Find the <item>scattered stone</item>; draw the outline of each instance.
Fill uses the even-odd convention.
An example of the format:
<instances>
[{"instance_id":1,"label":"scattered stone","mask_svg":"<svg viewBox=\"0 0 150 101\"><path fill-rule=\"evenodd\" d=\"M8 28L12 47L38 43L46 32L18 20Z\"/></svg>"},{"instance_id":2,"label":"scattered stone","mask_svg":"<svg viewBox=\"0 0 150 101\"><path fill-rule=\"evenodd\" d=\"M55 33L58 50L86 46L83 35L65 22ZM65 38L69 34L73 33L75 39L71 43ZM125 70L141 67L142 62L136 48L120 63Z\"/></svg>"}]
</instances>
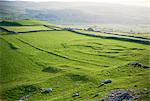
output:
<instances>
[{"instance_id":1,"label":"scattered stone","mask_svg":"<svg viewBox=\"0 0 150 101\"><path fill-rule=\"evenodd\" d=\"M146 88L144 88L144 91L148 91L148 89Z\"/></svg>"},{"instance_id":2,"label":"scattered stone","mask_svg":"<svg viewBox=\"0 0 150 101\"><path fill-rule=\"evenodd\" d=\"M48 93L52 92L52 88L49 88L45 91Z\"/></svg>"},{"instance_id":3,"label":"scattered stone","mask_svg":"<svg viewBox=\"0 0 150 101\"><path fill-rule=\"evenodd\" d=\"M95 29L91 28L86 29L89 31L95 31L93 30Z\"/></svg>"},{"instance_id":4,"label":"scattered stone","mask_svg":"<svg viewBox=\"0 0 150 101\"><path fill-rule=\"evenodd\" d=\"M28 99L32 96L31 95L28 95L20 97L19 101L23 101Z\"/></svg>"},{"instance_id":5,"label":"scattered stone","mask_svg":"<svg viewBox=\"0 0 150 101\"><path fill-rule=\"evenodd\" d=\"M104 80L103 83L105 84L112 83L112 80Z\"/></svg>"},{"instance_id":6,"label":"scattered stone","mask_svg":"<svg viewBox=\"0 0 150 101\"><path fill-rule=\"evenodd\" d=\"M139 67L146 68L150 68L150 66L143 65L143 64L136 61L134 61L127 64L129 65L133 65L135 67Z\"/></svg>"},{"instance_id":7,"label":"scattered stone","mask_svg":"<svg viewBox=\"0 0 150 101\"><path fill-rule=\"evenodd\" d=\"M140 92L140 94L146 94L144 92Z\"/></svg>"},{"instance_id":8,"label":"scattered stone","mask_svg":"<svg viewBox=\"0 0 150 101\"><path fill-rule=\"evenodd\" d=\"M143 68L150 68L150 66L143 66Z\"/></svg>"},{"instance_id":9,"label":"scattered stone","mask_svg":"<svg viewBox=\"0 0 150 101\"><path fill-rule=\"evenodd\" d=\"M134 87L137 87L137 85L134 85Z\"/></svg>"},{"instance_id":10,"label":"scattered stone","mask_svg":"<svg viewBox=\"0 0 150 101\"><path fill-rule=\"evenodd\" d=\"M142 64L136 61L132 61L134 62L131 62L127 65L132 65L140 67L144 66Z\"/></svg>"},{"instance_id":11,"label":"scattered stone","mask_svg":"<svg viewBox=\"0 0 150 101\"><path fill-rule=\"evenodd\" d=\"M54 90L51 88L42 88L41 91L41 93L50 93Z\"/></svg>"},{"instance_id":12,"label":"scattered stone","mask_svg":"<svg viewBox=\"0 0 150 101\"><path fill-rule=\"evenodd\" d=\"M105 80L103 81L102 81L98 87L104 86L105 84L112 83L112 80Z\"/></svg>"},{"instance_id":13,"label":"scattered stone","mask_svg":"<svg viewBox=\"0 0 150 101\"><path fill-rule=\"evenodd\" d=\"M124 93L120 95L115 98L116 101L119 100L117 101L125 99L128 100L129 100L133 97L131 96L127 93Z\"/></svg>"},{"instance_id":14,"label":"scattered stone","mask_svg":"<svg viewBox=\"0 0 150 101\"><path fill-rule=\"evenodd\" d=\"M80 93L78 92L74 93L73 93L72 97L80 96Z\"/></svg>"},{"instance_id":15,"label":"scattered stone","mask_svg":"<svg viewBox=\"0 0 150 101\"><path fill-rule=\"evenodd\" d=\"M97 93L93 96L96 97L100 94L98 93Z\"/></svg>"},{"instance_id":16,"label":"scattered stone","mask_svg":"<svg viewBox=\"0 0 150 101\"><path fill-rule=\"evenodd\" d=\"M101 83L98 87L104 86L104 83Z\"/></svg>"},{"instance_id":17,"label":"scattered stone","mask_svg":"<svg viewBox=\"0 0 150 101\"><path fill-rule=\"evenodd\" d=\"M129 100L133 97L132 96L128 91L124 90L113 90L113 92L112 90L108 96L110 100L111 101L116 101Z\"/></svg>"},{"instance_id":18,"label":"scattered stone","mask_svg":"<svg viewBox=\"0 0 150 101\"><path fill-rule=\"evenodd\" d=\"M116 90L109 91L111 92L108 94L108 96L101 98L100 101L125 101L123 100L128 101L130 101L134 99L138 100L139 99L140 99L141 94L137 94L140 93L132 89L122 90L124 89L118 89Z\"/></svg>"}]
</instances>

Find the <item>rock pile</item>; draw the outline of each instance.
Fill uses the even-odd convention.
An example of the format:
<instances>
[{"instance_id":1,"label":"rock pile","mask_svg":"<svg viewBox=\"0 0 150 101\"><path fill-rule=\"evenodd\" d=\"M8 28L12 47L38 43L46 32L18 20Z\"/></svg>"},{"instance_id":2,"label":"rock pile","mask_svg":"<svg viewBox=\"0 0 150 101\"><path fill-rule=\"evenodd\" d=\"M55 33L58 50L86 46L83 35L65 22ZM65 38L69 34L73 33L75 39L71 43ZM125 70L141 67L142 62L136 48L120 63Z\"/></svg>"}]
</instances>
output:
<instances>
[{"instance_id":1,"label":"rock pile","mask_svg":"<svg viewBox=\"0 0 150 101\"><path fill-rule=\"evenodd\" d=\"M118 89L116 90L111 90L108 95L109 96L106 96L100 99L99 101L125 101L123 100L127 101L138 100L140 101L141 96L144 94L148 94L149 92L147 89L142 92L137 91L133 89L128 89L126 90L122 89Z\"/></svg>"},{"instance_id":2,"label":"rock pile","mask_svg":"<svg viewBox=\"0 0 150 101\"><path fill-rule=\"evenodd\" d=\"M143 64L136 61L132 61L134 62L129 62L128 65L131 65L135 67L139 67L146 68L150 68L150 66L143 65Z\"/></svg>"},{"instance_id":3,"label":"rock pile","mask_svg":"<svg viewBox=\"0 0 150 101\"><path fill-rule=\"evenodd\" d=\"M122 90L114 90L110 92L108 96L110 101L116 101L129 100L132 98L133 98L132 93L128 92L130 91Z\"/></svg>"},{"instance_id":4,"label":"rock pile","mask_svg":"<svg viewBox=\"0 0 150 101\"><path fill-rule=\"evenodd\" d=\"M105 84L112 83L112 80L104 80L103 83Z\"/></svg>"},{"instance_id":5,"label":"rock pile","mask_svg":"<svg viewBox=\"0 0 150 101\"><path fill-rule=\"evenodd\" d=\"M80 93L78 92L74 92L76 93L73 93L72 97L80 96Z\"/></svg>"}]
</instances>

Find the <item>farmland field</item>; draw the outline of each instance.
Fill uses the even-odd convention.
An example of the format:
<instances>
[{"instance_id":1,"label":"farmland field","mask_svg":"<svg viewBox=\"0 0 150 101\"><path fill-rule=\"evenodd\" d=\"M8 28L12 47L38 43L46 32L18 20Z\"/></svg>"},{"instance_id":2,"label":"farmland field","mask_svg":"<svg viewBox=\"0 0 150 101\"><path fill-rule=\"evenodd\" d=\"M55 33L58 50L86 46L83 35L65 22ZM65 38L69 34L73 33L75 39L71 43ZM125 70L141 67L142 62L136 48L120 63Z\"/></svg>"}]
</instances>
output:
<instances>
[{"instance_id":1,"label":"farmland field","mask_svg":"<svg viewBox=\"0 0 150 101\"><path fill-rule=\"evenodd\" d=\"M54 30L43 26L8 26L10 27L6 26L2 26L2 28L3 28L10 31L19 32L24 32L33 31L44 30L42 31L47 30L47 31L50 30Z\"/></svg>"},{"instance_id":2,"label":"farmland field","mask_svg":"<svg viewBox=\"0 0 150 101\"><path fill-rule=\"evenodd\" d=\"M0 29L0 66L1 70L0 81L1 81L0 94L1 94L0 99L8 101L14 101L22 99L26 101L94 101L98 101L102 98L108 95L111 90L120 89L133 89L139 92L144 92L149 89L149 75L150 71L149 68L145 68L128 64L131 62L136 61L146 66L150 66L150 62L149 45L136 42L131 42L123 40L111 39L82 35L68 30L54 31L55 30L50 31L30 32L22 34L12 34L6 31ZM6 21L4 24L6 29L21 32L29 31L30 29L47 30L51 30L50 28L42 26L31 26L38 23L42 21L29 20L26 22L25 20L21 21L21 20L16 22L23 24L20 26L13 24L16 21ZM144 93L139 95L138 101L148 101L149 99L148 93ZM53 91L49 93L45 93L41 92L41 89L46 89L52 87ZM110 80L113 82L101 86L101 83L105 80ZM72 95L77 92L81 95L73 97ZM110 34L101 33L101 35L108 36ZM43 22L42 25L52 25ZM124 38L129 38L126 36L121 36ZM29 26L23 26L25 25L31 25ZM84 33L88 33L86 30ZM90 32L92 34L96 32Z\"/></svg>"}]
</instances>

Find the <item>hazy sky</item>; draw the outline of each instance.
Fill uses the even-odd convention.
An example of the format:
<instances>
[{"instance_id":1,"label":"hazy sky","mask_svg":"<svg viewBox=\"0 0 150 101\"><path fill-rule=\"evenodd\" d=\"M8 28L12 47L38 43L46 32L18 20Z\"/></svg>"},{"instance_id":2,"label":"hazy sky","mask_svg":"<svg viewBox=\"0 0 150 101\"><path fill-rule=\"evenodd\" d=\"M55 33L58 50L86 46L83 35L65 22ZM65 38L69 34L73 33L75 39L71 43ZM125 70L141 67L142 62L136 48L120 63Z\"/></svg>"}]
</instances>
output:
<instances>
[{"instance_id":1,"label":"hazy sky","mask_svg":"<svg viewBox=\"0 0 150 101\"><path fill-rule=\"evenodd\" d=\"M70 2L85 2L83 1L88 2L101 2L114 3L122 4L131 5L144 6L150 6L150 0L14 0L17 1L30 1L41 2L45 1L43 2L50 1L57 1ZM10 1L15 1L13 0L7 0Z\"/></svg>"}]
</instances>

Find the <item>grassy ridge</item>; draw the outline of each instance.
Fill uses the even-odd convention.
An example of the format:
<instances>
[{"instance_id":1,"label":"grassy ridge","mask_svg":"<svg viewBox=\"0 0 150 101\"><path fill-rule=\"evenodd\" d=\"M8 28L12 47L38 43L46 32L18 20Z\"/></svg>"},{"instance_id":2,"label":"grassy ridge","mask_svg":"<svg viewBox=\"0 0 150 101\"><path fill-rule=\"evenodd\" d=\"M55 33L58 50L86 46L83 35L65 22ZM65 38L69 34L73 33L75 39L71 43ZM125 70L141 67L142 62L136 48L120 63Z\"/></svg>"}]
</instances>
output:
<instances>
[{"instance_id":1,"label":"grassy ridge","mask_svg":"<svg viewBox=\"0 0 150 101\"><path fill-rule=\"evenodd\" d=\"M7 26L2 26L2 28L3 28L10 31L19 32L21 33L22 32L34 31L43 30L48 30L46 31L50 30L54 30L49 28L48 28L44 26L15 26L11 27L13 26L7 27L9 26L5 27Z\"/></svg>"},{"instance_id":2,"label":"grassy ridge","mask_svg":"<svg viewBox=\"0 0 150 101\"><path fill-rule=\"evenodd\" d=\"M40 101L44 100L53 101L92 101L95 99L99 99L108 94L109 91L115 89L129 89L127 88L135 89L143 92L144 88L148 88L149 83L147 82L149 74L149 69L145 69L128 65L127 64L131 61L138 61L146 65L150 65L149 62L149 46L147 45L125 41L97 38L76 34L72 32L66 31L52 31L50 32L35 32L24 34L8 35L4 35L0 37L0 53L1 51L0 57L2 61L0 61L1 73L0 80L1 78L1 99L4 99L12 101L19 100L20 97L29 95L29 97L24 100L31 101ZM39 92L41 88L53 88L53 92L48 94ZM99 87L101 81L105 80L110 78L113 82L110 84ZM72 97L73 92L80 92L80 97ZM147 101L148 97L141 97L140 101L141 100ZM100 94L96 97L93 96L98 93Z\"/></svg>"}]
</instances>

